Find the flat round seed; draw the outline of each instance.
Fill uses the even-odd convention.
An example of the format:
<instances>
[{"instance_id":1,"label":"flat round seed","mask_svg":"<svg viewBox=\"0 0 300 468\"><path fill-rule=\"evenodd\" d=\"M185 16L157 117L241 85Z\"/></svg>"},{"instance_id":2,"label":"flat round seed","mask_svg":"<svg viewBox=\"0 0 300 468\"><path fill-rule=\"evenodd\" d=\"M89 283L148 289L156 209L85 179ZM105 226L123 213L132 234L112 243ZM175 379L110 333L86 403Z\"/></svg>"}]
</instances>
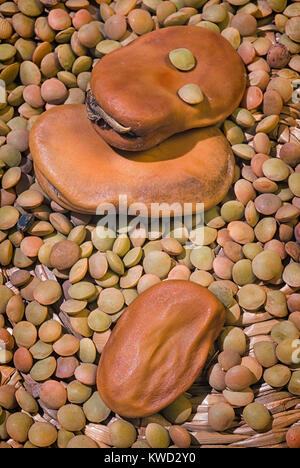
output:
<instances>
[{"instance_id":1,"label":"flat round seed","mask_svg":"<svg viewBox=\"0 0 300 468\"><path fill-rule=\"evenodd\" d=\"M214 272L218 278L225 279L231 279L232 275L232 270L234 263L229 259L223 256L218 256L214 259L213 264L213 268Z\"/></svg>"},{"instance_id":2,"label":"flat round seed","mask_svg":"<svg viewBox=\"0 0 300 468\"><path fill-rule=\"evenodd\" d=\"M271 331L271 336L274 342L278 344L285 341L289 339L292 340L299 338L299 332L297 328L294 323L289 320L279 322L275 325L274 325Z\"/></svg>"},{"instance_id":3,"label":"flat round seed","mask_svg":"<svg viewBox=\"0 0 300 468\"><path fill-rule=\"evenodd\" d=\"M10 206L5 206L1 208L0 209L0 229L3 230L7 230L13 228L17 223L20 216L20 215L19 211L15 208Z\"/></svg>"},{"instance_id":4,"label":"flat round seed","mask_svg":"<svg viewBox=\"0 0 300 468\"><path fill-rule=\"evenodd\" d=\"M277 114L279 115L282 109L283 105L283 101L281 95L274 89L270 89L265 92L263 102L263 111L266 116L276 115Z\"/></svg>"},{"instance_id":5,"label":"flat round seed","mask_svg":"<svg viewBox=\"0 0 300 468\"><path fill-rule=\"evenodd\" d=\"M107 419L111 411L105 404L102 400L98 392L94 392L92 396L84 403L83 408L84 413L88 421L95 423L99 423Z\"/></svg>"},{"instance_id":6,"label":"flat round seed","mask_svg":"<svg viewBox=\"0 0 300 468\"><path fill-rule=\"evenodd\" d=\"M281 159L275 158L271 158L264 162L262 168L264 175L270 179L276 182L279 182L287 179L290 174L289 168L288 167Z\"/></svg>"},{"instance_id":7,"label":"flat round seed","mask_svg":"<svg viewBox=\"0 0 300 468\"><path fill-rule=\"evenodd\" d=\"M211 244L216 240L217 236L217 230L214 228L207 226L203 226L190 231L189 238L192 243L198 246L206 245L210 245Z\"/></svg>"},{"instance_id":8,"label":"flat round seed","mask_svg":"<svg viewBox=\"0 0 300 468\"><path fill-rule=\"evenodd\" d=\"M73 299L81 301L85 301L90 299L94 296L96 292L96 288L94 284L88 282L82 281L70 287L68 291L69 296Z\"/></svg>"},{"instance_id":9,"label":"flat round seed","mask_svg":"<svg viewBox=\"0 0 300 468\"><path fill-rule=\"evenodd\" d=\"M285 247L283 243L276 239L273 239L269 241L264 245L264 250L272 250L278 253L281 259L283 260L286 258L286 254Z\"/></svg>"},{"instance_id":10,"label":"flat round seed","mask_svg":"<svg viewBox=\"0 0 300 468\"><path fill-rule=\"evenodd\" d=\"M88 400L90 397L92 393L92 389L85 385L80 382L74 380L69 383L67 387L67 391L68 401L71 403L77 404L81 404Z\"/></svg>"},{"instance_id":11,"label":"flat round seed","mask_svg":"<svg viewBox=\"0 0 300 468\"><path fill-rule=\"evenodd\" d=\"M62 291L60 286L58 282L53 280L47 280L42 282L35 288L34 293L34 299L39 303L43 305L49 305L53 304L58 301L61 297L62 295Z\"/></svg>"},{"instance_id":12,"label":"flat round seed","mask_svg":"<svg viewBox=\"0 0 300 468\"><path fill-rule=\"evenodd\" d=\"M162 238L161 241L160 240L163 251L170 255L174 255L176 256L181 254L183 250L183 248L181 244L177 239L173 238Z\"/></svg>"},{"instance_id":13,"label":"flat round seed","mask_svg":"<svg viewBox=\"0 0 300 468\"><path fill-rule=\"evenodd\" d=\"M95 331L96 332L103 332L107 330L110 326L112 322L111 317L100 309L95 309L89 314L88 319L88 324L91 330Z\"/></svg>"},{"instance_id":14,"label":"flat round seed","mask_svg":"<svg viewBox=\"0 0 300 468\"><path fill-rule=\"evenodd\" d=\"M2 179L2 187L5 189L9 189L16 186L20 180L21 178L21 169L18 167L14 167L7 170Z\"/></svg>"},{"instance_id":15,"label":"flat round seed","mask_svg":"<svg viewBox=\"0 0 300 468\"><path fill-rule=\"evenodd\" d=\"M271 291L267 291L267 300L265 306L266 311L270 314L276 317L282 318L288 315L287 307L287 303L285 295L281 291L273 290L269 290Z\"/></svg>"},{"instance_id":16,"label":"flat round seed","mask_svg":"<svg viewBox=\"0 0 300 468\"><path fill-rule=\"evenodd\" d=\"M117 49L121 48L122 46L120 42L107 39L99 42L96 47L96 51L101 55L99 56L106 55Z\"/></svg>"},{"instance_id":17,"label":"flat round seed","mask_svg":"<svg viewBox=\"0 0 300 468\"><path fill-rule=\"evenodd\" d=\"M32 62L28 60L25 60L25 61L21 63L20 70L20 76L21 82L24 86L31 85L39 85L41 81L41 73L37 65Z\"/></svg>"},{"instance_id":18,"label":"flat round seed","mask_svg":"<svg viewBox=\"0 0 300 468\"><path fill-rule=\"evenodd\" d=\"M173 66L179 70L183 71L187 71L192 70L195 66L195 59L192 53L187 49L183 48L178 48L180 49L175 49L170 52L169 55L169 59Z\"/></svg>"},{"instance_id":19,"label":"flat round seed","mask_svg":"<svg viewBox=\"0 0 300 468\"><path fill-rule=\"evenodd\" d=\"M146 432L145 433L147 442L149 443L150 447L155 448L166 448L169 446L170 442L170 438L168 432L164 427L159 424L155 423L149 423L146 428Z\"/></svg>"},{"instance_id":20,"label":"flat round seed","mask_svg":"<svg viewBox=\"0 0 300 468\"><path fill-rule=\"evenodd\" d=\"M73 330L75 332L82 336L87 338L92 336L92 331L89 326L88 323L89 310L85 309L83 311L77 314L70 317L70 323Z\"/></svg>"},{"instance_id":21,"label":"flat round seed","mask_svg":"<svg viewBox=\"0 0 300 468\"><path fill-rule=\"evenodd\" d=\"M79 364L78 360L74 357L66 357L68 358L59 357L57 360L57 366L55 374L56 377L62 379L66 379L70 378L74 376L75 369L79 366Z\"/></svg>"},{"instance_id":22,"label":"flat round seed","mask_svg":"<svg viewBox=\"0 0 300 468\"><path fill-rule=\"evenodd\" d=\"M260 88L256 86L251 86L246 89L244 96L243 97L242 105L243 104L247 110L252 110L257 108L262 103L263 99L263 94Z\"/></svg>"},{"instance_id":23,"label":"flat round seed","mask_svg":"<svg viewBox=\"0 0 300 468\"><path fill-rule=\"evenodd\" d=\"M43 245L43 240L38 237L33 236L31 237L27 237L22 240L20 247L23 254L31 258L32 257L37 257L39 252L40 247Z\"/></svg>"},{"instance_id":24,"label":"flat round seed","mask_svg":"<svg viewBox=\"0 0 300 468\"><path fill-rule=\"evenodd\" d=\"M300 197L300 174L299 172L295 172L289 176L288 183L289 187L291 191L296 197Z\"/></svg>"},{"instance_id":25,"label":"flat round seed","mask_svg":"<svg viewBox=\"0 0 300 468\"><path fill-rule=\"evenodd\" d=\"M58 420L62 427L67 430L72 432L81 430L84 428L86 421L83 411L80 406L72 404L67 404L59 409L57 414Z\"/></svg>"},{"instance_id":26,"label":"flat round seed","mask_svg":"<svg viewBox=\"0 0 300 468\"><path fill-rule=\"evenodd\" d=\"M96 384L97 367L95 364L91 364L83 363L78 366L75 371L75 378L80 382L86 385L92 386Z\"/></svg>"},{"instance_id":27,"label":"flat round seed","mask_svg":"<svg viewBox=\"0 0 300 468\"><path fill-rule=\"evenodd\" d=\"M243 253L241 245L235 242L231 241L228 241L224 243L223 250L226 256L235 263L243 258Z\"/></svg>"},{"instance_id":28,"label":"flat round seed","mask_svg":"<svg viewBox=\"0 0 300 468\"><path fill-rule=\"evenodd\" d=\"M232 150L236 156L240 157L242 159L247 160L251 160L255 153L252 147L246 144L237 144L232 146Z\"/></svg>"},{"instance_id":29,"label":"flat round seed","mask_svg":"<svg viewBox=\"0 0 300 468\"><path fill-rule=\"evenodd\" d=\"M289 392L293 394L298 396L300 393L300 372L298 371L294 372L293 372L288 388Z\"/></svg>"},{"instance_id":30,"label":"flat round seed","mask_svg":"<svg viewBox=\"0 0 300 468\"><path fill-rule=\"evenodd\" d=\"M166 418L166 419L170 421L174 424L181 424L188 420L191 414L192 410L192 406L190 400L183 395L180 395L174 402L169 405L163 410L163 414Z\"/></svg>"},{"instance_id":31,"label":"flat round seed","mask_svg":"<svg viewBox=\"0 0 300 468\"><path fill-rule=\"evenodd\" d=\"M178 426L174 425L169 428L169 434L173 442L177 447L182 448L189 448L191 443L191 437L189 433L186 429L181 426Z\"/></svg>"},{"instance_id":32,"label":"flat round seed","mask_svg":"<svg viewBox=\"0 0 300 468\"><path fill-rule=\"evenodd\" d=\"M208 423L213 430L219 431L223 431L229 428L232 424L235 418L235 414L233 408L227 403L217 403L209 408L208 415Z\"/></svg>"},{"instance_id":33,"label":"flat round seed","mask_svg":"<svg viewBox=\"0 0 300 468\"><path fill-rule=\"evenodd\" d=\"M190 83L183 86L178 90L178 94L181 99L185 102L189 104L194 105L201 103L204 99L204 97L199 85Z\"/></svg>"},{"instance_id":34,"label":"flat round seed","mask_svg":"<svg viewBox=\"0 0 300 468\"><path fill-rule=\"evenodd\" d=\"M75 13L72 19L73 26L77 29L79 29L83 24L87 24L92 21L92 17L89 11L83 8L80 9L80 10Z\"/></svg>"},{"instance_id":35,"label":"flat round seed","mask_svg":"<svg viewBox=\"0 0 300 468\"><path fill-rule=\"evenodd\" d=\"M103 288L112 287L116 286L118 284L119 280L119 276L116 274L110 271L106 271L108 272L99 280L96 280L97 285ZM123 276L126 277L126 276L127 275ZM135 268L137 267L132 267Z\"/></svg>"},{"instance_id":36,"label":"flat round seed","mask_svg":"<svg viewBox=\"0 0 300 468\"><path fill-rule=\"evenodd\" d=\"M26 391L23 387L19 387L15 394L16 399L21 409L27 412L32 414L36 414L38 411L38 405L34 398L31 395L31 394Z\"/></svg>"},{"instance_id":37,"label":"flat round seed","mask_svg":"<svg viewBox=\"0 0 300 468\"><path fill-rule=\"evenodd\" d=\"M149 273L142 276L141 277L137 285L137 289L139 295L140 294L152 286L160 282L161 280L157 275Z\"/></svg>"},{"instance_id":38,"label":"flat round seed","mask_svg":"<svg viewBox=\"0 0 300 468\"><path fill-rule=\"evenodd\" d=\"M197 283L204 287L208 287L213 283L214 279L212 275L208 272L203 270L195 270L190 276L190 281Z\"/></svg>"},{"instance_id":39,"label":"flat round seed","mask_svg":"<svg viewBox=\"0 0 300 468\"><path fill-rule=\"evenodd\" d=\"M72 299L70 299L63 302L60 307L61 311L70 315L76 314L82 311L86 308L87 304L87 301L80 301Z\"/></svg>"},{"instance_id":40,"label":"flat round seed","mask_svg":"<svg viewBox=\"0 0 300 468\"><path fill-rule=\"evenodd\" d=\"M152 251L147 254L143 262L143 266L145 271L145 273L149 273L154 274L161 279L165 278L168 274L170 270L171 266L171 259L169 255L165 252L159 251Z\"/></svg>"},{"instance_id":41,"label":"flat round seed","mask_svg":"<svg viewBox=\"0 0 300 468\"><path fill-rule=\"evenodd\" d=\"M278 196L274 194L263 194L258 196L255 200L255 206L257 211L262 214L266 215L270 215L275 213L280 207L282 202Z\"/></svg>"},{"instance_id":42,"label":"flat round seed","mask_svg":"<svg viewBox=\"0 0 300 468\"><path fill-rule=\"evenodd\" d=\"M142 257L143 253L143 251L141 247L135 247L127 252L123 259L124 264L126 268L128 268L137 265L140 261Z\"/></svg>"},{"instance_id":43,"label":"flat round seed","mask_svg":"<svg viewBox=\"0 0 300 468\"><path fill-rule=\"evenodd\" d=\"M271 416L268 410L264 405L260 403L255 402L246 406L243 412L243 417L247 424L253 429L257 432L261 432L266 430L270 426L271 422Z\"/></svg>"},{"instance_id":44,"label":"flat round seed","mask_svg":"<svg viewBox=\"0 0 300 468\"><path fill-rule=\"evenodd\" d=\"M20 347L15 351L13 361L16 368L22 372L28 373L30 370L33 364L33 359L31 354L26 347Z\"/></svg>"},{"instance_id":45,"label":"flat round seed","mask_svg":"<svg viewBox=\"0 0 300 468\"><path fill-rule=\"evenodd\" d=\"M60 213L51 213L49 217L50 222L57 231L62 234L66 236L71 232L73 226L69 220L64 214Z\"/></svg>"},{"instance_id":46,"label":"flat round seed","mask_svg":"<svg viewBox=\"0 0 300 468\"><path fill-rule=\"evenodd\" d=\"M300 264L296 262L292 262L286 266L283 272L283 279L289 286L298 288L300 284Z\"/></svg>"},{"instance_id":47,"label":"flat round seed","mask_svg":"<svg viewBox=\"0 0 300 468\"><path fill-rule=\"evenodd\" d=\"M248 368L242 365L238 365L233 367L228 370L225 376L225 383L227 388L234 391L242 391L250 386L253 380L253 376Z\"/></svg>"},{"instance_id":48,"label":"flat round seed","mask_svg":"<svg viewBox=\"0 0 300 468\"><path fill-rule=\"evenodd\" d=\"M48 308L37 303L37 302L33 301L26 306L25 312L26 320L36 326L38 326L42 324L46 319L48 314Z\"/></svg>"},{"instance_id":49,"label":"flat round seed","mask_svg":"<svg viewBox=\"0 0 300 468\"><path fill-rule=\"evenodd\" d=\"M278 191L278 186L275 182L271 180L266 177L260 177L254 181L253 184L253 188L259 192L262 193L273 193Z\"/></svg>"},{"instance_id":50,"label":"flat round seed","mask_svg":"<svg viewBox=\"0 0 300 468\"><path fill-rule=\"evenodd\" d=\"M289 382L291 376L291 372L288 367L280 364L271 367L265 370L263 377L266 383L271 386L275 388L277 388L281 387L285 385Z\"/></svg>"},{"instance_id":51,"label":"flat round seed","mask_svg":"<svg viewBox=\"0 0 300 468\"><path fill-rule=\"evenodd\" d=\"M154 23L150 13L146 10L140 9L134 9L129 12L128 17L128 21L130 26L134 33L138 35L142 35L147 33L151 31L154 27Z\"/></svg>"},{"instance_id":52,"label":"flat round seed","mask_svg":"<svg viewBox=\"0 0 300 468\"><path fill-rule=\"evenodd\" d=\"M113 252L120 256L120 257L124 257L124 256L130 249L130 241L127 235L125 234L120 234L122 235L118 236L113 245Z\"/></svg>"},{"instance_id":53,"label":"flat round seed","mask_svg":"<svg viewBox=\"0 0 300 468\"><path fill-rule=\"evenodd\" d=\"M0 244L0 262L2 266L8 266L11 262L13 254L13 247L11 242L7 239Z\"/></svg>"},{"instance_id":54,"label":"flat round seed","mask_svg":"<svg viewBox=\"0 0 300 468\"><path fill-rule=\"evenodd\" d=\"M250 63L254 60L256 53L255 49L252 43L248 42L249 41L246 41L242 42L237 51L244 63L248 65ZM240 34L238 30L239 29L233 28L230 29L234 29Z\"/></svg>"},{"instance_id":55,"label":"flat round seed","mask_svg":"<svg viewBox=\"0 0 300 468\"><path fill-rule=\"evenodd\" d=\"M43 100L47 103L56 105L64 103L68 95L68 92L66 87L62 82L55 78L51 78L43 82L41 89L41 95Z\"/></svg>"},{"instance_id":56,"label":"flat round seed","mask_svg":"<svg viewBox=\"0 0 300 468\"><path fill-rule=\"evenodd\" d=\"M201 20L197 25L198 27L202 27L210 30L217 33L220 33L220 29L218 25L212 22L208 21ZM166 24L169 23L169 18L167 18L167 19L164 23L165 26L169 25L173 25L171 24ZM186 21L186 19L184 16L182 19L183 25ZM181 16L183 15L181 12ZM176 17L175 15L171 15ZM176 12L179 13L180 15L180 12ZM185 16L187 16L186 14Z\"/></svg>"},{"instance_id":57,"label":"flat round seed","mask_svg":"<svg viewBox=\"0 0 300 468\"><path fill-rule=\"evenodd\" d=\"M86 228L82 225L77 225L79 226L75 226L69 234L68 236L68 240L75 242L79 245L80 245L84 242L86 238L87 232Z\"/></svg>"},{"instance_id":58,"label":"flat round seed","mask_svg":"<svg viewBox=\"0 0 300 468\"><path fill-rule=\"evenodd\" d=\"M230 120L225 120L224 125L224 133L231 145L239 144L243 143L244 139L244 134L241 128L235 124L235 123Z\"/></svg>"},{"instance_id":59,"label":"flat round seed","mask_svg":"<svg viewBox=\"0 0 300 468\"><path fill-rule=\"evenodd\" d=\"M40 340L39 339L29 350L32 355L33 358L39 360L44 359L48 357L52 354L53 350L53 348L51 344L45 343Z\"/></svg>"},{"instance_id":60,"label":"flat round seed","mask_svg":"<svg viewBox=\"0 0 300 468\"><path fill-rule=\"evenodd\" d=\"M94 246L97 250L101 252L105 252L107 250L111 250L112 247L115 240L115 233L111 230L102 226L97 226L95 230L92 233L92 241Z\"/></svg>"},{"instance_id":61,"label":"flat round seed","mask_svg":"<svg viewBox=\"0 0 300 468\"><path fill-rule=\"evenodd\" d=\"M113 422L109 427L109 432L111 441L114 447L119 448L130 448L135 441L137 437L137 433L135 427L129 422L120 419Z\"/></svg>"},{"instance_id":62,"label":"flat round seed","mask_svg":"<svg viewBox=\"0 0 300 468\"><path fill-rule=\"evenodd\" d=\"M297 43L300 42L299 25L299 18L297 17L291 17L287 22L285 26L285 31L289 38Z\"/></svg>"},{"instance_id":63,"label":"flat round seed","mask_svg":"<svg viewBox=\"0 0 300 468\"><path fill-rule=\"evenodd\" d=\"M69 282L72 284L82 281L85 277L87 273L88 269L88 259L86 258L82 258L75 263L71 269L69 273Z\"/></svg>"},{"instance_id":64,"label":"flat round seed","mask_svg":"<svg viewBox=\"0 0 300 468\"><path fill-rule=\"evenodd\" d=\"M78 33L78 38L81 44L86 47L90 48L94 47L101 41L102 37L101 33L98 27L95 23L91 22L92 23L82 25L79 30ZM113 28L111 28L111 32L113 32Z\"/></svg>"},{"instance_id":65,"label":"flat round seed","mask_svg":"<svg viewBox=\"0 0 300 468\"><path fill-rule=\"evenodd\" d=\"M240 179L235 183L234 187L234 191L237 198L239 202L246 206L249 201L254 199L256 194L251 183L248 181L244 179Z\"/></svg>"},{"instance_id":66,"label":"flat round seed","mask_svg":"<svg viewBox=\"0 0 300 468\"><path fill-rule=\"evenodd\" d=\"M88 338L84 338L80 340L80 346L78 355L80 359L81 362L86 363L94 363L96 359L96 347L92 339Z\"/></svg>"},{"instance_id":67,"label":"flat round seed","mask_svg":"<svg viewBox=\"0 0 300 468\"><path fill-rule=\"evenodd\" d=\"M48 447L55 443L57 439L57 431L55 427L51 424L47 422L36 422L29 428L28 436L29 440L34 446L43 448Z\"/></svg>"},{"instance_id":68,"label":"flat round seed","mask_svg":"<svg viewBox=\"0 0 300 468\"><path fill-rule=\"evenodd\" d=\"M94 254L89 258L89 272L93 279L101 279L107 272L108 268L108 264L107 259L105 254L100 252L98 252Z\"/></svg>"},{"instance_id":69,"label":"flat round seed","mask_svg":"<svg viewBox=\"0 0 300 468\"><path fill-rule=\"evenodd\" d=\"M0 25L0 39L2 40L9 39L11 36L13 32L12 26L8 20L4 18L1 18Z\"/></svg>"},{"instance_id":70,"label":"flat round seed","mask_svg":"<svg viewBox=\"0 0 300 468\"><path fill-rule=\"evenodd\" d=\"M240 221L233 221L228 224L227 228L229 232L229 234L233 241L234 241L240 244L246 244L253 241L254 239L254 232L251 226L250 226L244 222Z\"/></svg>"},{"instance_id":71,"label":"flat round seed","mask_svg":"<svg viewBox=\"0 0 300 468\"><path fill-rule=\"evenodd\" d=\"M48 17L48 22L51 28L56 31L60 31L66 29L71 26L71 19L69 15L66 10L60 9L54 9L49 12Z\"/></svg>"},{"instance_id":72,"label":"flat round seed","mask_svg":"<svg viewBox=\"0 0 300 468\"><path fill-rule=\"evenodd\" d=\"M124 305L124 297L121 291L115 288L107 288L102 291L99 296L98 302L98 306L100 310L108 314L114 314L120 311Z\"/></svg>"},{"instance_id":73,"label":"flat round seed","mask_svg":"<svg viewBox=\"0 0 300 468\"><path fill-rule=\"evenodd\" d=\"M141 265L137 265L127 270L127 272L120 279L120 287L126 289L135 287L137 284L142 275L143 271L143 267Z\"/></svg>"},{"instance_id":74,"label":"flat round seed","mask_svg":"<svg viewBox=\"0 0 300 468\"><path fill-rule=\"evenodd\" d=\"M244 214L244 208L245 210L243 203L240 202L236 200L231 200L227 202L225 202L222 206L221 211L220 213L223 219L227 222L236 221L242 218Z\"/></svg>"},{"instance_id":75,"label":"flat round seed","mask_svg":"<svg viewBox=\"0 0 300 468\"><path fill-rule=\"evenodd\" d=\"M240 364L242 360L240 355L237 351L228 349L226 349L220 353L218 357L218 361L220 365L223 370L227 371L231 368Z\"/></svg>"},{"instance_id":76,"label":"flat round seed","mask_svg":"<svg viewBox=\"0 0 300 468\"><path fill-rule=\"evenodd\" d=\"M4 328L0 328L0 349L6 349L10 351L14 348L14 339L8 331Z\"/></svg>"},{"instance_id":77,"label":"flat round seed","mask_svg":"<svg viewBox=\"0 0 300 468\"><path fill-rule=\"evenodd\" d=\"M62 331L62 327L61 327L60 323L55 320L48 320L41 325L38 333L41 340L46 343L52 343L59 339L61 335Z\"/></svg>"},{"instance_id":78,"label":"flat round seed","mask_svg":"<svg viewBox=\"0 0 300 468\"><path fill-rule=\"evenodd\" d=\"M107 331L97 333L96 331L93 335L93 341L95 345L98 352L98 353L102 353L103 350L111 334L111 330L109 329L105 330Z\"/></svg>"},{"instance_id":79,"label":"flat round seed","mask_svg":"<svg viewBox=\"0 0 300 468\"><path fill-rule=\"evenodd\" d=\"M124 266L123 262L118 255L113 252L109 250L106 252L106 256L108 263L109 268L114 272L120 275L123 275L124 273Z\"/></svg>"},{"instance_id":80,"label":"flat round seed","mask_svg":"<svg viewBox=\"0 0 300 468\"><path fill-rule=\"evenodd\" d=\"M193 265L197 268L201 270L207 271L211 270L213 265L214 255L213 250L206 246L202 246L204 247L197 247L193 249L192 250L190 256L190 260Z\"/></svg>"},{"instance_id":81,"label":"flat round seed","mask_svg":"<svg viewBox=\"0 0 300 468\"><path fill-rule=\"evenodd\" d=\"M25 191L17 198L17 202L19 206L26 209L30 209L35 208L39 206L43 203L44 199L44 197L41 192L36 191L36 190L31 189L26 191Z\"/></svg>"},{"instance_id":82,"label":"flat round seed","mask_svg":"<svg viewBox=\"0 0 300 468\"><path fill-rule=\"evenodd\" d=\"M276 213L275 217L277 221L285 223L291 221L295 219L299 216L300 211L297 207L291 204L287 203L286 203L278 209Z\"/></svg>"},{"instance_id":83,"label":"flat round seed","mask_svg":"<svg viewBox=\"0 0 300 468\"><path fill-rule=\"evenodd\" d=\"M238 300L239 305L243 308L249 310L257 310L265 304L266 298L266 294L264 290L260 286L253 284L248 284L250 285L245 285L241 287L237 294Z\"/></svg>"},{"instance_id":84,"label":"flat round seed","mask_svg":"<svg viewBox=\"0 0 300 468\"><path fill-rule=\"evenodd\" d=\"M265 217L267 218L262 218L257 224L254 229L255 235L258 241L263 242L267 242L271 240L274 236L276 232L277 227L275 219L270 217Z\"/></svg>"},{"instance_id":85,"label":"flat round seed","mask_svg":"<svg viewBox=\"0 0 300 468\"><path fill-rule=\"evenodd\" d=\"M281 159L287 164L293 167L300 163L300 145L293 142L290 142L283 144L281 148L280 147L280 152L279 154Z\"/></svg>"},{"instance_id":86,"label":"flat round seed","mask_svg":"<svg viewBox=\"0 0 300 468\"><path fill-rule=\"evenodd\" d=\"M270 250L266 250L260 253L253 259L252 264L253 273L260 279L264 281L268 281L280 274L282 269L282 265L280 257L276 252Z\"/></svg>"},{"instance_id":87,"label":"flat round seed","mask_svg":"<svg viewBox=\"0 0 300 468\"><path fill-rule=\"evenodd\" d=\"M126 19L124 15L116 14L114 15L109 17L105 22L104 27L104 31L105 35L108 39L115 40L120 40L125 33L127 28L127 26Z\"/></svg>"},{"instance_id":88,"label":"flat round seed","mask_svg":"<svg viewBox=\"0 0 300 468\"><path fill-rule=\"evenodd\" d=\"M271 146L269 136L264 133L256 133L253 140L254 147L257 152L257 153L264 154L266 157L270 152ZM263 175L262 171L260 174L256 175L261 176Z\"/></svg>"},{"instance_id":89,"label":"flat round seed","mask_svg":"<svg viewBox=\"0 0 300 468\"><path fill-rule=\"evenodd\" d=\"M15 339L16 343L19 347L29 348L36 342L37 336L37 330L35 326L31 323L29 322L21 321L14 326L13 331L13 335Z\"/></svg>"},{"instance_id":90,"label":"flat round seed","mask_svg":"<svg viewBox=\"0 0 300 468\"><path fill-rule=\"evenodd\" d=\"M71 268L78 260L80 256L80 249L78 245L74 242L69 240L64 240L53 245L50 255L50 262L53 268L57 268L59 270L63 270Z\"/></svg>"},{"instance_id":91,"label":"flat round seed","mask_svg":"<svg viewBox=\"0 0 300 468\"><path fill-rule=\"evenodd\" d=\"M67 393L65 387L60 382L53 380L48 380L41 385L39 397L46 406L51 409L56 410L65 405L67 400Z\"/></svg>"},{"instance_id":92,"label":"flat round seed","mask_svg":"<svg viewBox=\"0 0 300 468\"><path fill-rule=\"evenodd\" d=\"M188 267L184 265L177 265L169 271L168 279L174 279L189 280L191 273ZM139 284L138 286L138 292L139 290Z\"/></svg>"},{"instance_id":93,"label":"flat round seed","mask_svg":"<svg viewBox=\"0 0 300 468\"><path fill-rule=\"evenodd\" d=\"M30 374L31 377L38 382L44 381L48 379L54 374L56 367L56 359L52 356L45 359L37 361L33 366L31 369Z\"/></svg>"},{"instance_id":94,"label":"flat round seed","mask_svg":"<svg viewBox=\"0 0 300 468\"><path fill-rule=\"evenodd\" d=\"M74 336L70 334L66 334L59 338L53 345L53 350L59 355L65 357L74 355L79 349L80 344L79 339Z\"/></svg>"},{"instance_id":95,"label":"flat round seed","mask_svg":"<svg viewBox=\"0 0 300 468\"><path fill-rule=\"evenodd\" d=\"M14 57L14 56L16 53L17 52L15 47L13 45L7 44L0 44L0 59L1 61L5 61L9 60Z\"/></svg>"},{"instance_id":96,"label":"flat round seed","mask_svg":"<svg viewBox=\"0 0 300 468\"><path fill-rule=\"evenodd\" d=\"M0 147L0 160L4 162L8 167L16 167L20 165L21 161L21 153L17 149L10 145L7 145L7 144Z\"/></svg>"}]
</instances>

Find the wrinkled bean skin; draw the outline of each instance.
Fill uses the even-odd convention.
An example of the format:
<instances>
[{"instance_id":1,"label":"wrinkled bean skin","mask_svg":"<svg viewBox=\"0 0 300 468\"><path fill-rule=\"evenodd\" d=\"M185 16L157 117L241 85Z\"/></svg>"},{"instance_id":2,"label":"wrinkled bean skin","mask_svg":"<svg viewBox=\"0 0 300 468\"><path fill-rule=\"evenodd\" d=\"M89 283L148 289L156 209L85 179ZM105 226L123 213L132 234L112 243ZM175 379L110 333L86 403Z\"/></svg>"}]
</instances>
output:
<instances>
[{"instance_id":1,"label":"wrinkled bean skin","mask_svg":"<svg viewBox=\"0 0 300 468\"><path fill-rule=\"evenodd\" d=\"M104 111L125 127L130 127L137 137L133 139L121 135L111 128L104 128L94 125L96 131L111 145L124 150L138 151L150 148L174 134L192 128L212 125L228 116L238 105L243 95L246 83L244 66L239 56L222 36L206 29L193 26L174 26L149 33L133 42L130 46L104 57L94 68L91 79L91 89L98 103ZM187 75L177 70L168 59L169 52L179 48L185 48L191 51L196 59L196 66ZM187 83L198 84L206 97L199 105L187 107L177 96L177 90ZM223 93L223 83L230 73L230 78L227 82L226 93ZM134 64L139 59L139 75L137 76ZM131 100L134 89L135 99ZM148 70L151 62L151 74ZM149 114L149 108L154 109ZM114 96L113 102L110 96Z\"/></svg>"},{"instance_id":2,"label":"wrinkled bean skin","mask_svg":"<svg viewBox=\"0 0 300 468\"><path fill-rule=\"evenodd\" d=\"M117 323L102 354L97 375L97 387L104 402L115 412L127 417L137 417L149 415L159 411L173 401L186 390L200 373L206 360L211 345L218 335L224 323L225 317L224 307L218 299L205 288L187 281L170 280L155 285L147 290L131 303L126 312ZM145 328L146 317L152 317Z\"/></svg>"}]
</instances>

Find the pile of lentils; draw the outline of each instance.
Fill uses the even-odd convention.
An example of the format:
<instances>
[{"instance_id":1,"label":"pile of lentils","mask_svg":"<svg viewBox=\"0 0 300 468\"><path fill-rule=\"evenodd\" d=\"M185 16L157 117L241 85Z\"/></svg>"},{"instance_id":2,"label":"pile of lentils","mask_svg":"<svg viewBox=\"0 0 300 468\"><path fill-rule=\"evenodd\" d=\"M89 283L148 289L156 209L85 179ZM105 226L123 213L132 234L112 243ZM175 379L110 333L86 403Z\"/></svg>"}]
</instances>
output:
<instances>
[{"instance_id":1,"label":"pile of lentils","mask_svg":"<svg viewBox=\"0 0 300 468\"><path fill-rule=\"evenodd\" d=\"M210 364L203 378L223 400L209 407L207 424L212 432L229 430L242 422L258 434L272 429L272 413L262 404L255 401L255 388L265 384L279 393L282 389L294 396L300 396L300 292L299 242L300 238L300 102L297 85L300 74L300 2L283 0L116 0L18 0L10 1L0 0L0 176L1 180L0 207L0 447L100 448L105 447L188 447L196 441L183 423L193 420L193 391L183 395L161 413L141 420L126 420L112 413L100 398L96 388L97 362L114 326L132 300L149 287L164 280L181 279L193 281L211 290L226 306L226 325L210 356ZM236 156L235 177L231 190L222 202L205 213L205 225L188 232L184 226L164 239L161 232L151 232L147 239L144 226L115 232L115 239L104 238L96 227L96 217L69 212L47 197L36 182L28 142L30 130L40 114L56 105L84 103L93 66L104 56L155 29L177 25L194 25L215 31L227 39L242 58L248 74L247 89L239 108L220 125ZM300 448L300 426L296 424L287 433L286 446ZM245 329L250 324L263 326L251 344ZM187 242L197 243L197 229L202 229L204 241L197 249L186 249Z\"/></svg>"}]
</instances>

